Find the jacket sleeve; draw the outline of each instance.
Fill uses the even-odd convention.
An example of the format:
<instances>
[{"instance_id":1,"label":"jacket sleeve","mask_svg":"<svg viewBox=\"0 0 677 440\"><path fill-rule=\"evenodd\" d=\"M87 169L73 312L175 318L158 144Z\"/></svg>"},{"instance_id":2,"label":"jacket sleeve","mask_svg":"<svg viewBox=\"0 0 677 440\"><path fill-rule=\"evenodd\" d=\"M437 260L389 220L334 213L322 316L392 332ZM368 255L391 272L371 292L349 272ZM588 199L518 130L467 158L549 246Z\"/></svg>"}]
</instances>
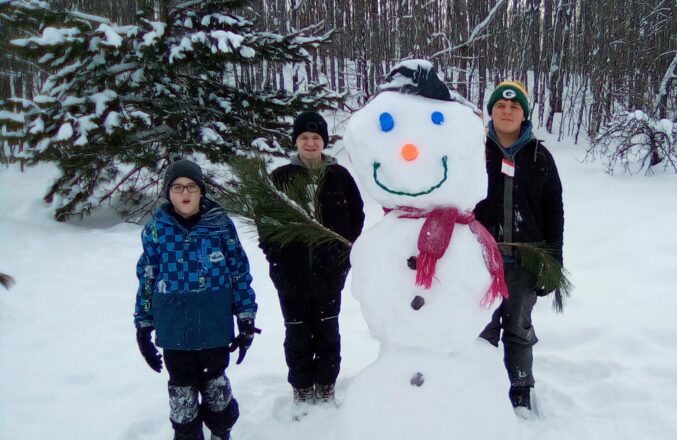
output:
<instances>
[{"instance_id":1,"label":"jacket sleeve","mask_svg":"<svg viewBox=\"0 0 677 440\"><path fill-rule=\"evenodd\" d=\"M543 214L544 234L546 242L553 250L558 261L563 265L563 242L564 214L562 194L562 187L558 171L553 158L549 157L551 163L550 172L544 188L543 205Z\"/></svg>"},{"instance_id":2,"label":"jacket sleeve","mask_svg":"<svg viewBox=\"0 0 677 440\"><path fill-rule=\"evenodd\" d=\"M137 263L136 272L139 281L139 285L136 296L134 318L135 328L154 327L154 322L151 310L151 300L159 270L157 250L154 245L152 227L147 225L142 231L141 238L143 248L143 252Z\"/></svg>"},{"instance_id":3,"label":"jacket sleeve","mask_svg":"<svg viewBox=\"0 0 677 440\"><path fill-rule=\"evenodd\" d=\"M365 217L364 210L364 204L357 186L351 175L346 170L346 193L350 217L352 236L348 237L352 243L359 237L363 229Z\"/></svg>"},{"instance_id":4,"label":"jacket sleeve","mask_svg":"<svg viewBox=\"0 0 677 440\"><path fill-rule=\"evenodd\" d=\"M234 225L229 218L227 228L224 239L227 255L226 259L233 288L234 298L234 314L240 319L255 318L257 307L254 290L250 287L253 279L250 273L250 268L247 257L241 245Z\"/></svg>"}]
</instances>

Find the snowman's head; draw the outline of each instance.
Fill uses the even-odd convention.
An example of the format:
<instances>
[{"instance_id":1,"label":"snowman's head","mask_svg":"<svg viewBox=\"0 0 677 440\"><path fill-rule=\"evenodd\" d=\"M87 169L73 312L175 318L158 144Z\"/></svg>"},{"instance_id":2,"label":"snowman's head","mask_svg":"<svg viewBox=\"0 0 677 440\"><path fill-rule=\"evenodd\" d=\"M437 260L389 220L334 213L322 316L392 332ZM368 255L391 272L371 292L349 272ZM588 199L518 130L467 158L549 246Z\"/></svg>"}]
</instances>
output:
<instances>
[{"instance_id":1,"label":"snowman's head","mask_svg":"<svg viewBox=\"0 0 677 440\"><path fill-rule=\"evenodd\" d=\"M371 196L385 207L408 206L425 209L442 206L454 207L466 211L472 210L476 204L486 196L487 178L485 165L484 126L474 107L461 99L437 99L395 91L383 91L350 119L344 137L356 174Z\"/></svg>"}]
</instances>

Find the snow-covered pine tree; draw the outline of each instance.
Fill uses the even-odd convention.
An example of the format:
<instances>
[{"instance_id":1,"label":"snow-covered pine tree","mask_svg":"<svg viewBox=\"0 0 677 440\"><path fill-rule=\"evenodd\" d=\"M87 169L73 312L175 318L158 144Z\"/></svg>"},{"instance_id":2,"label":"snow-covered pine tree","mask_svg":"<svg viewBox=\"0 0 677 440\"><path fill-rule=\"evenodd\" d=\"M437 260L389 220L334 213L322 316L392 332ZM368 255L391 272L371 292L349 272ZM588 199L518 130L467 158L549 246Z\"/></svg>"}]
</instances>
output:
<instances>
[{"instance_id":1,"label":"snow-covered pine tree","mask_svg":"<svg viewBox=\"0 0 677 440\"><path fill-rule=\"evenodd\" d=\"M33 30L33 36L13 40L9 43L21 49L22 56L51 72L40 94L31 100L12 98L0 102L0 128L3 135L24 146L23 157L30 164L45 161L56 162L63 173L44 196L47 202L56 204L56 218L62 221L73 215L84 215L108 200L116 200L128 218L150 207L148 191L156 187L163 170L173 157L201 152L212 163L223 163L236 154L260 153L281 156L290 130L286 118L308 108L320 110L335 108L342 97L327 89L324 83L309 83L304 91L289 92L246 88L235 82L232 72L236 66L263 62L292 63L310 59L310 51L328 41L331 32L318 35L320 24L283 35L257 29L255 22L232 11L247 11L242 0L195 0L182 2L169 12L167 22L159 22L141 17L138 25L116 25L106 18L53 8L47 1L19 0L0 6L0 19L4 26Z\"/></svg>"}]
</instances>

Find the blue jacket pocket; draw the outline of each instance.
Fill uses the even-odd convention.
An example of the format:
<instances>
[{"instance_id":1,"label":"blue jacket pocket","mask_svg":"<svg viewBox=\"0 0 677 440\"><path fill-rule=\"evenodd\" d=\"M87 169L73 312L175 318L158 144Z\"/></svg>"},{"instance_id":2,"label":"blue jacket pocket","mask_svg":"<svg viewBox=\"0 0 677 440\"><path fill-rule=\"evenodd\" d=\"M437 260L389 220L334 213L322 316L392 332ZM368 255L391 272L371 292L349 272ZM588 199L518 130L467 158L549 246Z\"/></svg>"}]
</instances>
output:
<instances>
[{"instance_id":1,"label":"blue jacket pocket","mask_svg":"<svg viewBox=\"0 0 677 440\"><path fill-rule=\"evenodd\" d=\"M152 308L156 331L156 345L163 348L174 349L189 349L186 345L186 334L185 323L187 314L187 310L185 298L179 294L167 294L153 293Z\"/></svg>"}]
</instances>

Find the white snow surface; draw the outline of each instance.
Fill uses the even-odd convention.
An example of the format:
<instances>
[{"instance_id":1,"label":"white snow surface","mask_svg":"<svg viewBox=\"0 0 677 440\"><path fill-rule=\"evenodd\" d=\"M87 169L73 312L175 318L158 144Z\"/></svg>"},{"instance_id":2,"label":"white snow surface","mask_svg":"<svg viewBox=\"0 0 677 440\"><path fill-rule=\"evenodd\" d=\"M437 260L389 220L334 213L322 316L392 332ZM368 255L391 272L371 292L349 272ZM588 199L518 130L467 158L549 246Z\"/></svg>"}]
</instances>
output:
<instances>
[{"instance_id":1,"label":"white snow surface","mask_svg":"<svg viewBox=\"0 0 677 440\"><path fill-rule=\"evenodd\" d=\"M57 135L55 136L55 140L60 141L66 140L71 138L73 134L73 129L71 124L67 122L67 123L62 124L58 131Z\"/></svg>"},{"instance_id":2,"label":"white snow surface","mask_svg":"<svg viewBox=\"0 0 677 440\"><path fill-rule=\"evenodd\" d=\"M109 89L105 89L104 91L93 94L89 97L90 101L95 104L95 115L100 117L104 113L108 106L108 103L116 98L117 98L117 93Z\"/></svg>"},{"instance_id":3,"label":"white snow surface","mask_svg":"<svg viewBox=\"0 0 677 440\"><path fill-rule=\"evenodd\" d=\"M67 42L78 41L82 41L82 37L79 37L81 31L77 28L56 28L47 26L43 30L42 37L32 37L25 39L16 39L11 41L12 44L23 47L31 44L32 43L39 45L53 46Z\"/></svg>"},{"instance_id":4,"label":"white snow surface","mask_svg":"<svg viewBox=\"0 0 677 440\"><path fill-rule=\"evenodd\" d=\"M97 31L105 34L106 39L107 43L114 47L119 47L122 43L122 36L118 33L119 29L115 26L111 26L105 23L101 23L97 29Z\"/></svg>"},{"instance_id":5,"label":"white snow surface","mask_svg":"<svg viewBox=\"0 0 677 440\"><path fill-rule=\"evenodd\" d=\"M527 420L515 417L515 431L488 438L506 440L561 440L637 439L668 440L677 438L677 356L674 283L677 264L674 226L677 222L676 175L664 174L652 176L607 175L599 164L580 164L586 148L545 136L545 142L557 161L564 188L565 216L565 262L576 288L562 316L553 314L548 298L540 299L532 316L540 342L534 348L536 385L533 394L539 413ZM132 320L134 297L137 286L134 270L140 251L140 226L121 223L111 211L102 211L82 221L58 224L41 200L58 170L42 164L21 173L15 168L0 168L0 271L14 275L18 283L9 291L0 288L0 438L11 440L51 439L156 440L171 438L166 388L167 374L151 372L138 352ZM276 293L268 277L268 267L254 236L235 220L249 258L259 305L257 325L262 328L243 364L227 369L242 414L232 433L236 440L336 440L344 433L353 432L356 439L411 439L389 429L392 421L375 417L367 427L351 422L350 414L365 404L346 391L372 374L380 346L372 336L351 290L350 278L344 290L341 318L342 368L337 387L337 406L317 406L300 422L291 422L291 395L282 347L284 328ZM494 402L486 402L486 412L468 414L464 406L440 406L443 393L472 393L485 384L462 380L481 368L504 374L502 366L486 362L433 373L419 389L420 400L408 403L397 398L415 387L399 381L389 389L373 388L373 394L384 396L378 410L391 413L405 406L416 424L431 412L457 415L465 421L461 425L421 424L418 438L464 438L493 417ZM381 207L363 187L368 228L383 218ZM345 152L336 155L342 164L353 169ZM379 360L398 355L385 348ZM488 348L491 359L500 358ZM383 278L395 275L374 273Z\"/></svg>"}]
</instances>

